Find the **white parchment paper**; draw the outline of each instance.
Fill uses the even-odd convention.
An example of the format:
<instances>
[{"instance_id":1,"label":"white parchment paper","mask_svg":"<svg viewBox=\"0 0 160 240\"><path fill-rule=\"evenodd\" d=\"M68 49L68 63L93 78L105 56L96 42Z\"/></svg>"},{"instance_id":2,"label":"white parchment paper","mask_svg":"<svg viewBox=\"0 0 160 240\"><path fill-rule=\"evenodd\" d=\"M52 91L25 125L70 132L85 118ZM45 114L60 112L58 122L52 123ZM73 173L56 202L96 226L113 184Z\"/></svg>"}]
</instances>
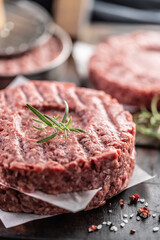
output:
<instances>
[{"instance_id":1,"label":"white parchment paper","mask_svg":"<svg viewBox=\"0 0 160 240\"><path fill-rule=\"evenodd\" d=\"M78 73L81 78L86 78L88 75L88 63L90 58L93 53L95 46L87 43L77 41L74 45L72 54L75 62L76 68Z\"/></svg>"},{"instance_id":2,"label":"white parchment paper","mask_svg":"<svg viewBox=\"0 0 160 240\"><path fill-rule=\"evenodd\" d=\"M49 215L41 215L31 214L21 213L17 213L7 212L0 210L0 218L5 227L8 228L14 227L31 221L36 220L47 218L52 216Z\"/></svg>"},{"instance_id":3,"label":"white parchment paper","mask_svg":"<svg viewBox=\"0 0 160 240\"><path fill-rule=\"evenodd\" d=\"M150 175L142 169L136 164L133 174L130 180L130 182L126 189L130 188L130 187L134 186L143 182L151 179L155 177L156 176L152 176Z\"/></svg>"},{"instance_id":4,"label":"white parchment paper","mask_svg":"<svg viewBox=\"0 0 160 240\"><path fill-rule=\"evenodd\" d=\"M75 213L76 212L83 210L89 203L95 195L100 189L96 189L94 190L82 191L80 192L66 193L56 195L46 194L37 190L35 193L23 193L25 194L35 198L39 199L57 206ZM50 217L52 217L48 215L42 216L33 214L19 213L15 213L5 212L1 210L0 211L0 218L2 221L5 227L8 228L16 226L31 221L44 218ZM127 188L131 187L145 181L150 179L154 177L150 175L144 171L138 166L136 164L135 169L129 184ZM21 76L19 76L12 82L11 86L15 86L19 85L28 81L29 80Z\"/></svg>"},{"instance_id":5,"label":"white parchment paper","mask_svg":"<svg viewBox=\"0 0 160 240\"><path fill-rule=\"evenodd\" d=\"M84 209L91 200L95 194L100 190L98 189L96 190L92 190L74 193L70 193L54 195L49 195L38 191L34 193L30 194L26 193L25 194L29 195L32 197L40 199L55 205L71 211L72 212L76 212ZM32 214L22 213L15 213L5 212L1 210L0 211L0 218L6 228L9 228L35 220L51 217L50 215L46 215L44 216ZM137 165L136 164L134 171L127 189L138 184L151 179L155 176L150 175L143 170Z\"/></svg>"}]
</instances>

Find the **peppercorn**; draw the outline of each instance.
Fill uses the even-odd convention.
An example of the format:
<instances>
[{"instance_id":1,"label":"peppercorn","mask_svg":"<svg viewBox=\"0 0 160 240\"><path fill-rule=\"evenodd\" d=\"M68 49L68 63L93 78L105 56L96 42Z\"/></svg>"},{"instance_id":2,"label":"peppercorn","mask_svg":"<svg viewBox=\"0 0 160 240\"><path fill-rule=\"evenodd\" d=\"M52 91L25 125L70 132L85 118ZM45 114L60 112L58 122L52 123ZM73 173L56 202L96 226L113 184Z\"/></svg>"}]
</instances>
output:
<instances>
[{"instance_id":1,"label":"peppercorn","mask_svg":"<svg viewBox=\"0 0 160 240\"><path fill-rule=\"evenodd\" d=\"M125 203L123 199L120 199L120 206L123 207Z\"/></svg>"},{"instance_id":2,"label":"peppercorn","mask_svg":"<svg viewBox=\"0 0 160 240\"><path fill-rule=\"evenodd\" d=\"M139 197L139 196L136 192L135 194L129 197L130 203L136 203L138 201Z\"/></svg>"},{"instance_id":3,"label":"peppercorn","mask_svg":"<svg viewBox=\"0 0 160 240\"><path fill-rule=\"evenodd\" d=\"M137 231L135 229L131 229L130 232L130 234L133 234Z\"/></svg>"},{"instance_id":4,"label":"peppercorn","mask_svg":"<svg viewBox=\"0 0 160 240\"><path fill-rule=\"evenodd\" d=\"M141 207L137 212L137 215L143 218L147 218L151 215L150 212L149 208L145 207Z\"/></svg>"},{"instance_id":5,"label":"peppercorn","mask_svg":"<svg viewBox=\"0 0 160 240\"><path fill-rule=\"evenodd\" d=\"M88 228L88 232L92 232L98 230L98 227L96 225L92 225L92 226Z\"/></svg>"}]
</instances>

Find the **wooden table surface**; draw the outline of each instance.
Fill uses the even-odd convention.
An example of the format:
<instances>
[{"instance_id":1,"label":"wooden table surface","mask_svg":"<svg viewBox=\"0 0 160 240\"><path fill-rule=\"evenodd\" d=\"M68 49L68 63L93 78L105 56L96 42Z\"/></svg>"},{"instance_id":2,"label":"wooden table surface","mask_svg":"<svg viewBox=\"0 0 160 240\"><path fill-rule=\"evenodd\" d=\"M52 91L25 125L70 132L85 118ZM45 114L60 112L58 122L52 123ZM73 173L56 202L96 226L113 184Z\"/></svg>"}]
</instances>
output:
<instances>
[{"instance_id":1,"label":"wooden table surface","mask_svg":"<svg viewBox=\"0 0 160 240\"><path fill-rule=\"evenodd\" d=\"M124 191L110 200L102 207L86 212L81 212L74 214L65 214L46 219L31 222L13 228L7 229L0 223L0 239L40 239L75 240L107 240L105 239L112 240L126 240L130 239L147 240L152 240L150 239L159 240L160 238L160 231L155 233L153 231L153 227L158 226L160 227L160 222L158 222L158 216L160 213L160 149L144 148L136 147L137 155L137 164L150 174L156 176L154 178ZM150 217L146 219L138 221L136 219L136 215L138 207L144 206L144 204L139 203L136 205L129 205L125 204L124 208L120 208L119 201L122 197L126 203L130 195L135 193L139 193L140 197L145 199L145 202L148 202L151 213L158 212L156 218ZM88 233L88 228L93 224L97 225L102 223L104 221L112 221L118 228L118 232L111 232L108 226L104 226L101 230L92 233ZM67 73L68 71L67 81L75 81L79 85L79 81L72 69L73 63L71 59L72 64L68 64ZM128 219L128 224L126 224L124 228L120 228L121 218L124 214L131 215L129 214L134 213L134 217L132 219ZM130 234L130 230L134 228L137 232L133 235ZM112 208L112 213L107 212ZM111 203L111 207L109 207L109 203Z\"/></svg>"}]
</instances>

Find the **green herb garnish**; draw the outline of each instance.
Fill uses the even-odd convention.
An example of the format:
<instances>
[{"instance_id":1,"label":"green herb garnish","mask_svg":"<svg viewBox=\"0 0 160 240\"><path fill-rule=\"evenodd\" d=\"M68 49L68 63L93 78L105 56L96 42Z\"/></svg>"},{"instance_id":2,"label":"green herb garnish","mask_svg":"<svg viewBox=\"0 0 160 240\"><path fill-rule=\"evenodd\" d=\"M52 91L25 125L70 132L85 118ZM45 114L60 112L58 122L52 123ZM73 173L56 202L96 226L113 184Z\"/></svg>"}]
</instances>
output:
<instances>
[{"instance_id":1,"label":"green herb garnish","mask_svg":"<svg viewBox=\"0 0 160 240\"><path fill-rule=\"evenodd\" d=\"M136 126L137 132L147 137L152 137L158 140L160 140L160 113L158 110L157 106L160 99L160 96L157 96L157 95L153 97L151 104L151 111L149 111L145 108L143 107L141 110L141 112L135 113L133 116L134 121L136 124Z\"/></svg>"},{"instance_id":2,"label":"green herb garnish","mask_svg":"<svg viewBox=\"0 0 160 240\"><path fill-rule=\"evenodd\" d=\"M27 107L41 120L35 119L33 118L32 120L41 124L42 124L42 127L38 127L34 125L33 126L34 128L38 130L42 130L48 127L50 127L54 129L54 133L36 142L38 143L42 143L52 139L58 135L59 131L64 133L65 139L66 141L67 137L67 132L71 132L70 131L78 133L85 133L85 131L81 129L75 128L70 128L72 119L72 117L71 117L68 119L69 108L67 103L64 99L65 107L65 112L62 121L60 122L56 121L60 118L60 116L54 117L53 118L45 114L40 113L39 111L30 105L26 103Z\"/></svg>"}]
</instances>

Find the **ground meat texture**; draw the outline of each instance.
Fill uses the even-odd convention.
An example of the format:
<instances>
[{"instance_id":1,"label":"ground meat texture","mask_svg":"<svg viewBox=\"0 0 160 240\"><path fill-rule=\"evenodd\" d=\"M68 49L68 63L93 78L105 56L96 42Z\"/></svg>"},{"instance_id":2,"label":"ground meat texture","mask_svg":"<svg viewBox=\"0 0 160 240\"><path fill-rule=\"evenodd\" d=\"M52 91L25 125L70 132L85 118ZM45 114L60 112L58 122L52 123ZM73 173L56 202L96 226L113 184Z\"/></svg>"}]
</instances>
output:
<instances>
[{"instance_id":1,"label":"ground meat texture","mask_svg":"<svg viewBox=\"0 0 160 240\"><path fill-rule=\"evenodd\" d=\"M102 190L98 194L101 198L95 196L95 203L89 204L88 209L104 204L106 199L110 198L124 189L127 185L134 169L135 161L135 150L134 146L135 138L135 125L130 114L124 110L119 103L104 92L90 89L78 88L73 84L68 83L46 82L31 82L19 86L0 91L0 176L4 184L24 192L32 192L39 190L47 193L54 194L76 191L95 189L102 187ZM64 113L64 105L63 100L67 101L70 109L69 116L72 116L73 127L82 128L87 133L76 133L70 132L65 143L64 134L59 134L53 139L44 143L37 143L38 140L50 134L52 129L48 127L47 131L40 131L33 128L33 124L32 117L35 117L26 106L26 102L42 112L52 116L59 115L62 117ZM10 191L6 190L0 200L0 206L4 209L11 211L15 208L19 211L25 211L20 206L19 196L13 189L11 192L14 204L5 200ZM34 210L32 203L40 200L30 200L26 208L31 212L42 214L49 214L45 211L41 212L39 206ZM49 213L54 213L53 206L49 206ZM27 197L21 197L23 202ZM45 207L46 203L41 203Z\"/></svg>"},{"instance_id":2,"label":"ground meat texture","mask_svg":"<svg viewBox=\"0 0 160 240\"><path fill-rule=\"evenodd\" d=\"M145 106L150 108L151 102L154 95L160 95L160 70L159 66L160 64L160 32L154 32L140 31L124 35L118 36L109 37L105 42L101 43L97 46L93 55L90 60L89 66L90 78L93 83L97 89L103 90L119 100L122 104L129 104L137 106ZM160 109L160 102L159 107Z\"/></svg>"},{"instance_id":3,"label":"ground meat texture","mask_svg":"<svg viewBox=\"0 0 160 240\"><path fill-rule=\"evenodd\" d=\"M41 215L56 215L70 212L66 210L48 203L38 199L34 198L7 187L0 185L0 207L3 211L14 212L18 212L31 213ZM124 181L122 173L120 177L119 175L119 181L113 181L109 188L110 189L106 192L105 188L101 190L96 194L88 205L84 210L85 211L102 206L105 204L106 200L110 198L116 194L120 191L121 191L128 185L129 181L130 178L128 177ZM130 160L130 164L128 166L125 170L128 172L128 176L132 174L132 173L134 166L135 157L135 153L133 150L133 154ZM123 186L122 185L122 181L124 182Z\"/></svg>"}]
</instances>

